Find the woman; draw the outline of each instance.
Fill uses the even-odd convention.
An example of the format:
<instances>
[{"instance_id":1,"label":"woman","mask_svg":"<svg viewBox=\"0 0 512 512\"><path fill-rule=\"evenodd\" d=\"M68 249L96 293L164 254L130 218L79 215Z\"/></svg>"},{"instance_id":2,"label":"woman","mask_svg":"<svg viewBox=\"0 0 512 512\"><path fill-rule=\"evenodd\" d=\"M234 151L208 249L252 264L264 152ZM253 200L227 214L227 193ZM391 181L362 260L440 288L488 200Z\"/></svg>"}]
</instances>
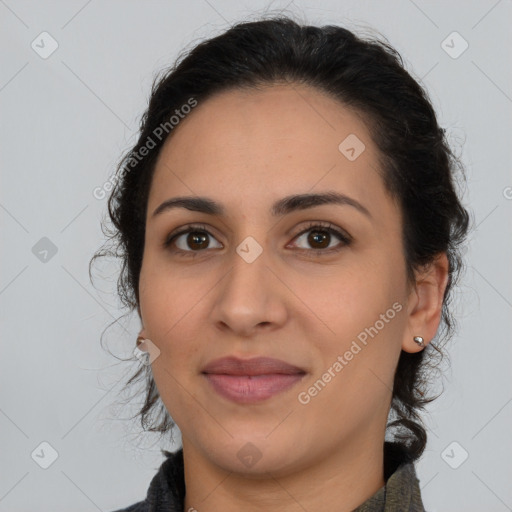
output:
<instances>
[{"instance_id":1,"label":"woman","mask_svg":"<svg viewBox=\"0 0 512 512\"><path fill-rule=\"evenodd\" d=\"M166 407L164 421L148 430L166 433L176 424L181 432L183 447L175 453L163 451L167 458L152 481L146 498L124 511L194 511L241 510L424 511L415 466L428 441L418 411L433 398L426 397L427 368L431 365L444 327L446 340L453 324L447 300L463 265L458 248L467 235L469 216L455 192L454 175L457 165L425 91L405 70L399 54L386 43L360 39L344 28L302 26L285 17L235 25L224 34L199 44L154 84L138 141L119 165L118 180L109 201L113 240L124 262L118 288L125 305L137 311L142 325L137 344L147 357L134 377L145 375L148 383L146 401L140 413L142 425L159 401Z\"/></svg>"}]
</instances>

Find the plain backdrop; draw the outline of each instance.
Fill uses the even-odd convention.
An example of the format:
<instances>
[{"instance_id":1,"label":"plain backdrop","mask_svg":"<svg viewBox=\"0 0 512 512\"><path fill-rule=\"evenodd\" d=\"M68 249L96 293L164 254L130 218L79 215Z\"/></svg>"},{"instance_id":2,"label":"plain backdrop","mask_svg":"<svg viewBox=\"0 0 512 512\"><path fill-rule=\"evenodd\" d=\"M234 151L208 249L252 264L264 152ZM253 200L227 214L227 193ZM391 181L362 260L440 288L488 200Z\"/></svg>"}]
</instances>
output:
<instances>
[{"instance_id":1,"label":"plain backdrop","mask_svg":"<svg viewBox=\"0 0 512 512\"><path fill-rule=\"evenodd\" d=\"M139 325L136 316L115 322L100 341L101 332L124 313L115 295L115 263L99 265L104 276L91 284L88 273L88 261L104 240L99 224L106 211L106 199L96 199L92 193L110 178L122 153L136 141L139 119L145 108L154 74L172 63L181 50L225 30L232 23L269 10L297 14L312 24L339 24L360 33L375 28L402 54L409 72L426 87L443 126L467 169L468 185L462 201L473 211L476 227L465 254L467 269L453 305L461 326L449 346L451 364L439 385L446 391L428 409L428 447L416 467L426 508L431 512L497 512L512 510L511 363L512 273L511 76L511 33L512 5L509 0L453 1L392 0L388 1L337 0L278 2L219 0L155 1L30 1L0 0L1 66L0 70L1 172L0 216L2 235L0 302L2 353L0 360L0 512L77 512L110 511L143 499L150 481L163 460L159 448L174 449L171 439L160 444L154 434L139 435L140 426L128 419L142 399L135 397L121 408L122 385L138 363L122 363L114 357L130 358Z\"/></svg>"}]
</instances>

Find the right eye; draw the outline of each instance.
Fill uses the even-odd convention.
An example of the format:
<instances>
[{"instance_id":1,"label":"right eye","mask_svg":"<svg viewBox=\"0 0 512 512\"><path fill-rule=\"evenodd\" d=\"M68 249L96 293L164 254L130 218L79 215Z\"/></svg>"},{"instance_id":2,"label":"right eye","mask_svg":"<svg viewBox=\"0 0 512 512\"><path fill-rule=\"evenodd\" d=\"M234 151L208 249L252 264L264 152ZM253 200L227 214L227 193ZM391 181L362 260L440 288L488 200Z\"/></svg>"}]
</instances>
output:
<instances>
[{"instance_id":1,"label":"right eye","mask_svg":"<svg viewBox=\"0 0 512 512\"><path fill-rule=\"evenodd\" d=\"M214 238L212 234L208 231L204 225L191 225L175 234L171 234L165 241L163 245L167 249L181 256L195 256L197 252L200 252L205 249L211 248L208 242L208 237ZM184 235L189 235L182 239L180 238L185 236ZM186 248L191 246L192 250ZM176 245L177 249L172 246Z\"/></svg>"}]
</instances>

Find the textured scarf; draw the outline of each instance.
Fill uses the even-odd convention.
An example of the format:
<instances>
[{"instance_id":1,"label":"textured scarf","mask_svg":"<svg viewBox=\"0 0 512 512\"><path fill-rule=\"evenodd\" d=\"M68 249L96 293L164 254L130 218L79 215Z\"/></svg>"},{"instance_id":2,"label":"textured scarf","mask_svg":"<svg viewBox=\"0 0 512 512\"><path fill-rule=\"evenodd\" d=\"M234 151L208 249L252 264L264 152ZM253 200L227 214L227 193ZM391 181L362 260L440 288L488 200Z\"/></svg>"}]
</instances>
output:
<instances>
[{"instance_id":1,"label":"textured scarf","mask_svg":"<svg viewBox=\"0 0 512 512\"><path fill-rule=\"evenodd\" d=\"M413 462L408 459L406 452L400 444L385 442L384 447L384 473L386 484L371 497L352 512L425 512L422 502L418 479ZM114 512L184 512L185 485L184 476L183 449L173 453L164 450L160 450L167 458L162 464L151 482L145 499L126 508L117 510Z\"/></svg>"}]
</instances>

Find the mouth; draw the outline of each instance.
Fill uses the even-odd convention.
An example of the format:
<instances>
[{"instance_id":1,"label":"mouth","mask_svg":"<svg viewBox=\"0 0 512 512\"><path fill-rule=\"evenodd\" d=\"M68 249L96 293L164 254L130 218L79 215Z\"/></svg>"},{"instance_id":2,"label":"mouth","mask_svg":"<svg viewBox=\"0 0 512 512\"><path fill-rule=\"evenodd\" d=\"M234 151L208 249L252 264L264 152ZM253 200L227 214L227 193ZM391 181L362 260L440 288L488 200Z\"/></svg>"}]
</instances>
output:
<instances>
[{"instance_id":1,"label":"mouth","mask_svg":"<svg viewBox=\"0 0 512 512\"><path fill-rule=\"evenodd\" d=\"M228 400L243 404L256 403L266 400L290 388L302 380L306 374L305 370L277 359L262 357L244 360L233 357L228 357L213 361L203 368L202 374L215 392Z\"/></svg>"}]
</instances>

